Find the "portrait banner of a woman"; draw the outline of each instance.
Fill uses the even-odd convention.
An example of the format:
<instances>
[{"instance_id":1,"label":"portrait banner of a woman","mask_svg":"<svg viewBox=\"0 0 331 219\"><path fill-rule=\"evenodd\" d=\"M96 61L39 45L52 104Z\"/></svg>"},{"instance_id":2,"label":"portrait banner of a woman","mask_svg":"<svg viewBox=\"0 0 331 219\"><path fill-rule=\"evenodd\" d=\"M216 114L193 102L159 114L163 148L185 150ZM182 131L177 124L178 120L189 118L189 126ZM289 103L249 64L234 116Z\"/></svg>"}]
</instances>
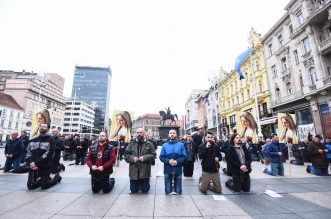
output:
<instances>
[{"instance_id":1,"label":"portrait banner of a woman","mask_svg":"<svg viewBox=\"0 0 331 219\"><path fill-rule=\"evenodd\" d=\"M50 128L51 122L51 115L52 111L47 109L40 109L38 110L34 110L32 114L32 121L30 135L30 140L36 137L38 137L39 133L39 128L40 124L47 124Z\"/></svg>"},{"instance_id":2,"label":"portrait banner of a woman","mask_svg":"<svg viewBox=\"0 0 331 219\"><path fill-rule=\"evenodd\" d=\"M124 138L124 142L130 142L131 140L131 135L132 123L133 113L127 112L129 111L123 111L115 110L113 111L111 127L109 134L109 141L116 142L120 141L119 140Z\"/></svg>"},{"instance_id":3,"label":"portrait banner of a woman","mask_svg":"<svg viewBox=\"0 0 331 219\"><path fill-rule=\"evenodd\" d=\"M239 125L240 130L239 133L242 139L242 141L251 144L256 144L258 143L257 126L255 119L251 113L246 111L247 112L243 112L240 116L240 127Z\"/></svg>"},{"instance_id":4,"label":"portrait banner of a woman","mask_svg":"<svg viewBox=\"0 0 331 219\"><path fill-rule=\"evenodd\" d=\"M278 123L279 135L279 139L280 143L297 144L298 144L298 140L296 130L296 121L295 116L294 114L284 113L278 113Z\"/></svg>"}]
</instances>

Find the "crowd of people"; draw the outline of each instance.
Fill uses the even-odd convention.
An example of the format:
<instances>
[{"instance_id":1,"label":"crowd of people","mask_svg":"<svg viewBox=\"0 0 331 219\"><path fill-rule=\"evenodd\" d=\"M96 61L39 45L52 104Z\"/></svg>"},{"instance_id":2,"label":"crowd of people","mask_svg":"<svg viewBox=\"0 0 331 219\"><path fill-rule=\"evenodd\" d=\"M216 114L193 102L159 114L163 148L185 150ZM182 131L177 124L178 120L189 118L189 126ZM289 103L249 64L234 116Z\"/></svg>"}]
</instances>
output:
<instances>
[{"instance_id":1,"label":"crowd of people","mask_svg":"<svg viewBox=\"0 0 331 219\"><path fill-rule=\"evenodd\" d=\"M200 191L205 194L209 190L218 193L222 193L220 174L220 161L225 161L227 166L222 172L232 177L224 183L230 189L236 192L250 192L250 176L252 161L260 161L266 165L264 172L273 176L279 175L284 177L284 168L283 164L288 158L288 150L292 151L295 159L289 162L295 165L302 165L309 160L311 164L307 165L307 172L319 175L328 175L328 167L330 159L330 144L321 142L322 138L319 134L310 139L306 139L298 144L280 144L278 134L273 134L270 139L258 138L258 144L253 144L246 141L246 137L242 134L235 132L224 141L219 139L211 132L206 132L201 128L195 134L188 133L180 140L175 130L170 130L167 141L163 144L159 157L160 161L164 164L164 174L165 194L182 194L182 174L186 177L192 177L194 172L194 162L201 161L202 172L198 186ZM38 132L30 141L23 130L20 137L17 131L12 132L11 139L7 141L5 148L6 163L3 168L4 172L23 173L28 172L27 189L34 189L38 187L42 189L47 189L60 182L62 178L59 173L65 170L65 165L60 162L61 154L64 161L69 160L75 162L70 165L87 165L90 171L91 179L91 188L94 194L101 190L105 193L110 192L115 184L115 178L110 178L117 163L123 159L129 164L130 194L141 192L146 194L150 188L151 166L155 164L157 143L152 137L148 137L142 128L137 129L135 136L130 138L130 142L126 142L124 135L117 136L116 140L109 141L105 132L101 132L98 139L93 141L84 135L76 136L69 135L62 139L57 129L53 129L49 135L49 124L41 123L38 128Z\"/></svg>"}]
</instances>

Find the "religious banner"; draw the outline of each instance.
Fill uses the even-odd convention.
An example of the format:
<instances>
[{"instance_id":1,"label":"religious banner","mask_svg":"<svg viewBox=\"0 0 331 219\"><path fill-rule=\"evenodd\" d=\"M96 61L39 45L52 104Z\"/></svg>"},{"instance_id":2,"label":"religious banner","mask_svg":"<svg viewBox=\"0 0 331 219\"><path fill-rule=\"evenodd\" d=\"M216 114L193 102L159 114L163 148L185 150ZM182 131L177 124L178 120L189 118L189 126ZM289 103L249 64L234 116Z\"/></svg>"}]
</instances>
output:
<instances>
[{"instance_id":1,"label":"religious banner","mask_svg":"<svg viewBox=\"0 0 331 219\"><path fill-rule=\"evenodd\" d=\"M32 122L30 134L30 140L36 137L38 137L39 133L39 125L42 124L48 124L48 125L50 129L51 121L51 116L52 110L46 109L37 109L32 112Z\"/></svg>"},{"instance_id":2,"label":"religious banner","mask_svg":"<svg viewBox=\"0 0 331 219\"><path fill-rule=\"evenodd\" d=\"M131 135L132 123L133 113L131 112L126 111L114 110L112 116L112 120L110 132L109 137L109 141L115 141L117 142L121 140L127 143L131 141Z\"/></svg>"},{"instance_id":3,"label":"religious banner","mask_svg":"<svg viewBox=\"0 0 331 219\"><path fill-rule=\"evenodd\" d=\"M250 112L244 111L240 116L240 123L237 128L238 128L240 136L242 137L243 142L245 142L251 144L257 144L258 142L257 128L257 124L254 117L253 116Z\"/></svg>"},{"instance_id":4,"label":"religious banner","mask_svg":"<svg viewBox=\"0 0 331 219\"><path fill-rule=\"evenodd\" d=\"M282 113L278 113L278 122L279 138L279 142L281 143L298 144L298 140L296 130L296 119L295 114Z\"/></svg>"}]
</instances>

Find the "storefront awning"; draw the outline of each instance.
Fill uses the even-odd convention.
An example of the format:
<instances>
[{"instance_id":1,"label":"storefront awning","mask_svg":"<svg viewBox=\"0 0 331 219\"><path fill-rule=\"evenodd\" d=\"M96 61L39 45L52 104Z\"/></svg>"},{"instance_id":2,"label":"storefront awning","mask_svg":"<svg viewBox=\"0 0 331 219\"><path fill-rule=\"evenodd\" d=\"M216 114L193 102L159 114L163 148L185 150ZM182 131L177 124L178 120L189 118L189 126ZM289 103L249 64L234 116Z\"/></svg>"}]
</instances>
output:
<instances>
[{"instance_id":1,"label":"storefront awning","mask_svg":"<svg viewBox=\"0 0 331 219\"><path fill-rule=\"evenodd\" d=\"M272 124L276 123L277 119L277 117L270 117L272 118L263 119L265 120L260 120L260 124L261 126L264 125Z\"/></svg>"}]
</instances>

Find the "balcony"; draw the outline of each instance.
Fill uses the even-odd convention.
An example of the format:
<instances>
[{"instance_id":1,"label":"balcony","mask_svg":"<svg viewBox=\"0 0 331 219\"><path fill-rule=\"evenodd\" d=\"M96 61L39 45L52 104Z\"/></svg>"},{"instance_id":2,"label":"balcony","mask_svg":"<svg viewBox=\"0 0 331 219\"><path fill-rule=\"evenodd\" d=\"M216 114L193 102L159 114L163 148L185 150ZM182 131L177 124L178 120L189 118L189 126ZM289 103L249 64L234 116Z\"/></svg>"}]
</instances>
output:
<instances>
[{"instance_id":1,"label":"balcony","mask_svg":"<svg viewBox=\"0 0 331 219\"><path fill-rule=\"evenodd\" d=\"M328 79L323 80L324 85L326 85L330 83L331 82L331 78L326 78Z\"/></svg>"},{"instance_id":2,"label":"balcony","mask_svg":"<svg viewBox=\"0 0 331 219\"><path fill-rule=\"evenodd\" d=\"M331 52L331 37L329 37L329 38L320 43L320 45L318 47L318 52L323 55L327 54Z\"/></svg>"},{"instance_id":3,"label":"balcony","mask_svg":"<svg viewBox=\"0 0 331 219\"><path fill-rule=\"evenodd\" d=\"M304 91L300 91L295 93L294 93L290 95L283 97L277 99L272 101L271 104L271 106L274 106L279 105L283 103L290 102L288 101L293 101L297 99L300 99L304 97L303 92Z\"/></svg>"},{"instance_id":4,"label":"balcony","mask_svg":"<svg viewBox=\"0 0 331 219\"><path fill-rule=\"evenodd\" d=\"M316 84L311 85L309 87L310 91L312 91L316 90Z\"/></svg>"}]
</instances>

